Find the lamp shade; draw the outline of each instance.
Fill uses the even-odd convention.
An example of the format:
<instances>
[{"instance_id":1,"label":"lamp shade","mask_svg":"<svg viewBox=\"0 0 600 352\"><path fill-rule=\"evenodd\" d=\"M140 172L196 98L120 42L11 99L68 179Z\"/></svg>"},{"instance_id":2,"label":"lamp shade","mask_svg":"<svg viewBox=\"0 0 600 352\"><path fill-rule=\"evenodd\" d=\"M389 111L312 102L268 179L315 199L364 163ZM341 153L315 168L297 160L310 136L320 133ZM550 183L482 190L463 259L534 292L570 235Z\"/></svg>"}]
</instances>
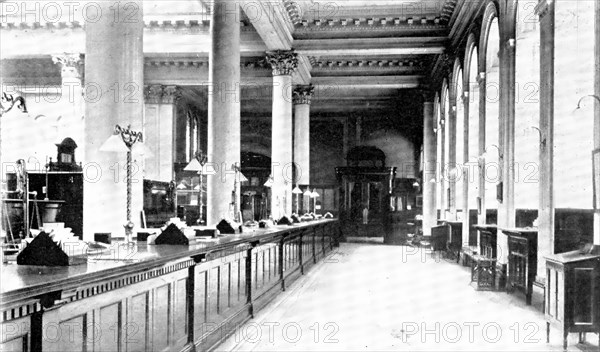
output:
<instances>
[{"instance_id":1,"label":"lamp shade","mask_svg":"<svg viewBox=\"0 0 600 352\"><path fill-rule=\"evenodd\" d=\"M319 195L316 190L317 189L314 189L311 195L311 197L315 198L319 197Z\"/></svg>"},{"instance_id":2,"label":"lamp shade","mask_svg":"<svg viewBox=\"0 0 600 352\"><path fill-rule=\"evenodd\" d=\"M199 161L195 158L193 158L184 169L184 171L194 171L198 172L202 170L202 166Z\"/></svg>"},{"instance_id":3,"label":"lamp shade","mask_svg":"<svg viewBox=\"0 0 600 352\"><path fill-rule=\"evenodd\" d=\"M239 180L237 181L242 182L247 182L248 180L245 176L240 170L238 173L239 177L238 175Z\"/></svg>"},{"instance_id":4,"label":"lamp shade","mask_svg":"<svg viewBox=\"0 0 600 352\"><path fill-rule=\"evenodd\" d=\"M116 134L112 134L100 147L99 150L103 152L128 152L129 150L128 148L123 141L120 135Z\"/></svg>"},{"instance_id":5,"label":"lamp shade","mask_svg":"<svg viewBox=\"0 0 600 352\"><path fill-rule=\"evenodd\" d=\"M307 196L312 197L312 193L308 187L304 193L304 196Z\"/></svg>"},{"instance_id":6,"label":"lamp shade","mask_svg":"<svg viewBox=\"0 0 600 352\"><path fill-rule=\"evenodd\" d=\"M270 187L268 188L272 187L273 183L273 179L272 175L269 175L269 177L265 183L264 184L265 187Z\"/></svg>"},{"instance_id":7,"label":"lamp shade","mask_svg":"<svg viewBox=\"0 0 600 352\"><path fill-rule=\"evenodd\" d=\"M303 193L299 187L297 185L292 191L292 193L297 194L301 194Z\"/></svg>"}]
</instances>

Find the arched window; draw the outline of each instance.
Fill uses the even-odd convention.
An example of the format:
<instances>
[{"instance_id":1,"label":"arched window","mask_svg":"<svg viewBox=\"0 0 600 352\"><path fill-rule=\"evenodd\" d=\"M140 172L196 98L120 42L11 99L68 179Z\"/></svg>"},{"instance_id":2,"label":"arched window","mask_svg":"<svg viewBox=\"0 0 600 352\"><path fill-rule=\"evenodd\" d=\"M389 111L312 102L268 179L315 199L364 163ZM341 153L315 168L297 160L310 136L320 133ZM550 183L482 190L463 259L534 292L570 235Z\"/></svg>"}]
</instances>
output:
<instances>
[{"instance_id":1,"label":"arched window","mask_svg":"<svg viewBox=\"0 0 600 352\"><path fill-rule=\"evenodd\" d=\"M477 78L479 72L478 67L478 59L477 48L473 47L471 51L468 55L470 55L469 76L469 94L468 98L469 106L468 127L469 125L468 158L468 174L467 176L469 181L468 200L469 209L477 209L477 198L479 195L479 166L478 168L479 153L479 86Z\"/></svg>"},{"instance_id":2,"label":"arched window","mask_svg":"<svg viewBox=\"0 0 600 352\"><path fill-rule=\"evenodd\" d=\"M515 209L532 209L537 210L539 205L539 147L541 135L538 131L540 110L539 97L540 73L540 39L539 20L535 12L538 0L519 0L517 11L516 34L515 103Z\"/></svg>"},{"instance_id":3,"label":"arched window","mask_svg":"<svg viewBox=\"0 0 600 352\"><path fill-rule=\"evenodd\" d=\"M450 183L448 182L450 153L450 125L448 121L450 106L449 89L447 84L443 92L443 117L442 121L443 139L443 155L442 174L442 188L443 192L442 196L443 200L442 209L443 218L446 218L446 210L449 209L450 201L450 187Z\"/></svg>"},{"instance_id":4,"label":"arched window","mask_svg":"<svg viewBox=\"0 0 600 352\"><path fill-rule=\"evenodd\" d=\"M456 142L455 149L456 155L455 159L457 168L455 188L455 205L458 213L463 209L463 200L464 178L462 170L463 170L464 158L464 139L465 135L464 130L464 115L463 92L463 71L459 68L455 78L455 101L453 105L456 107ZM461 217L466 218L465 213Z\"/></svg>"},{"instance_id":5,"label":"arched window","mask_svg":"<svg viewBox=\"0 0 600 352\"><path fill-rule=\"evenodd\" d=\"M498 204L497 197L497 185L501 180L501 173L499 137L500 128L499 119L500 86L499 81L499 32L498 19L494 18L491 23L487 41L485 74L486 80L486 95L485 99L486 103L485 116L485 163L483 176L485 181L485 209L497 209Z\"/></svg>"}]
</instances>

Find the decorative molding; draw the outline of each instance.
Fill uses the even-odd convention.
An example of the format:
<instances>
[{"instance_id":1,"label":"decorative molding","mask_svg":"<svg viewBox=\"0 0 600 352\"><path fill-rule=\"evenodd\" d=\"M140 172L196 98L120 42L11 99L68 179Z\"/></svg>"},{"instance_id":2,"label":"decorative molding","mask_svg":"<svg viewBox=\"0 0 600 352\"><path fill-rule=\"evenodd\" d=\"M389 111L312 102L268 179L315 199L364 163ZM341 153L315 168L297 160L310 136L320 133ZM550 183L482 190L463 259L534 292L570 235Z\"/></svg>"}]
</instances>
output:
<instances>
[{"instance_id":1,"label":"decorative molding","mask_svg":"<svg viewBox=\"0 0 600 352\"><path fill-rule=\"evenodd\" d=\"M298 54L293 50L277 50L273 51L268 51L266 54L266 58L267 62L271 64L273 76L286 75L292 75L298 67Z\"/></svg>"},{"instance_id":2,"label":"decorative molding","mask_svg":"<svg viewBox=\"0 0 600 352\"><path fill-rule=\"evenodd\" d=\"M320 19L310 20L304 19L296 23L296 33L316 31L335 31L339 32L352 31L373 31L377 32L390 31L431 30L446 30L447 28L440 17L428 18L429 17L415 18L410 17L406 18L395 18L389 17L387 18L353 18L331 19Z\"/></svg>"},{"instance_id":3,"label":"decorative molding","mask_svg":"<svg viewBox=\"0 0 600 352\"><path fill-rule=\"evenodd\" d=\"M301 22L300 9L298 8L298 4L295 1L291 0L283 0L283 3L285 8L292 23L295 25L299 24Z\"/></svg>"},{"instance_id":4,"label":"decorative molding","mask_svg":"<svg viewBox=\"0 0 600 352\"><path fill-rule=\"evenodd\" d=\"M314 69L324 68L325 69L339 69L350 68L358 70L393 69L403 68L412 69L410 68L419 69L425 67L425 62L414 58L408 59L373 60L344 60L338 59L322 60L312 57L313 62L311 62Z\"/></svg>"},{"instance_id":5,"label":"decorative molding","mask_svg":"<svg viewBox=\"0 0 600 352\"><path fill-rule=\"evenodd\" d=\"M25 317L42 310L42 306L38 299L31 299L26 301L22 301L15 305L11 306L4 305L2 308L2 313L0 316L0 323L4 323L12 320L19 319Z\"/></svg>"},{"instance_id":6,"label":"decorative molding","mask_svg":"<svg viewBox=\"0 0 600 352\"><path fill-rule=\"evenodd\" d=\"M64 53L60 54L52 55L52 60L54 64L60 65L61 69L61 74L62 78L83 78L84 69L83 71L84 63L84 58L83 54L79 53Z\"/></svg>"},{"instance_id":7,"label":"decorative molding","mask_svg":"<svg viewBox=\"0 0 600 352\"><path fill-rule=\"evenodd\" d=\"M458 0L447 0L444 5L442 9L441 17L442 23L447 24L448 24L455 11L455 10Z\"/></svg>"},{"instance_id":8,"label":"decorative molding","mask_svg":"<svg viewBox=\"0 0 600 352\"><path fill-rule=\"evenodd\" d=\"M162 94L162 98L161 102L164 104L173 104L181 97L181 93L179 87L175 86L163 86Z\"/></svg>"},{"instance_id":9,"label":"decorative molding","mask_svg":"<svg viewBox=\"0 0 600 352\"><path fill-rule=\"evenodd\" d=\"M157 104L160 102L162 95L162 86L160 85L146 85L144 88L144 99L146 103L151 104Z\"/></svg>"},{"instance_id":10,"label":"decorative molding","mask_svg":"<svg viewBox=\"0 0 600 352\"><path fill-rule=\"evenodd\" d=\"M145 103L150 104L173 104L181 97L181 93L179 87L175 86L168 86L156 84L157 85L146 85L144 88L144 97Z\"/></svg>"},{"instance_id":11,"label":"decorative molding","mask_svg":"<svg viewBox=\"0 0 600 352\"><path fill-rule=\"evenodd\" d=\"M164 31L175 31L208 32L210 28L210 21L206 20L178 20L174 21L170 20L153 20L144 22L144 27L146 30L155 31L159 30ZM62 29L81 30L85 30L85 24L78 21L66 22L55 22L57 23L47 22L42 23L38 22L8 22L0 21L0 27L4 30L58 30ZM253 27L242 21L240 23L240 28L242 32L257 32Z\"/></svg>"},{"instance_id":12,"label":"decorative molding","mask_svg":"<svg viewBox=\"0 0 600 352\"><path fill-rule=\"evenodd\" d=\"M311 84L307 85L300 85L295 87L293 91L293 104L297 105L300 104L306 104L310 105L311 103L311 99L314 93L315 87Z\"/></svg>"}]
</instances>

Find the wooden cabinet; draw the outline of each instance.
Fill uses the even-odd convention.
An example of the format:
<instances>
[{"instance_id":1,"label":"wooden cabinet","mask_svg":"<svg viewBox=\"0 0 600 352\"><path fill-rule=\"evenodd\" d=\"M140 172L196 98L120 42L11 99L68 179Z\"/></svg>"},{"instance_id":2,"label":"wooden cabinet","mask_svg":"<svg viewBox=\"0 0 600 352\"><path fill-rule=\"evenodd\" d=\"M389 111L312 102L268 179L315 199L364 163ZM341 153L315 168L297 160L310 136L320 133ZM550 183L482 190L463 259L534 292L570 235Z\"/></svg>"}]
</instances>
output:
<instances>
[{"instance_id":1,"label":"wooden cabinet","mask_svg":"<svg viewBox=\"0 0 600 352\"><path fill-rule=\"evenodd\" d=\"M79 172L75 172L51 171L47 173L44 172L28 171L29 189L30 192L37 191L37 199L44 199L44 194L43 189L48 183L48 198L52 200L57 200L64 201L61 206L55 221L64 223L66 227L70 227L73 233L81 239L83 235L83 173ZM16 175L8 173L7 176L8 189L12 190L16 188ZM29 213L33 212L30 208Z\"/></svg>"},{"instance_id":2,"label":"wooden cabinet","mask_svg":"<svg viewBox=\"0 0 600 352\"><path fill-rule=\"evenodd\" d=\"M600 254L589 254L578 250L554 255L546 257L545 315L547 326L547 339L548 339L551 325L559 328L563 335L563 349L567 349L567 337L570 332L580 332L580 342L583 342L585 332L595 332L600 334Z\"/></svg>"},{"instance_id":3,"label":"wooden cabinet","mask_svg":"<svg viewBox=\"0 0 600 352\"><path fill-rule=\"evenodd\" d=\"M524 293L526 297L526 301L527 305L531 305L533 285L537 272L537 229L531 228L510 228L501 230L508 236L508 265L507 288L509 292L515 289Z\"/></svg>"}]
</instances>

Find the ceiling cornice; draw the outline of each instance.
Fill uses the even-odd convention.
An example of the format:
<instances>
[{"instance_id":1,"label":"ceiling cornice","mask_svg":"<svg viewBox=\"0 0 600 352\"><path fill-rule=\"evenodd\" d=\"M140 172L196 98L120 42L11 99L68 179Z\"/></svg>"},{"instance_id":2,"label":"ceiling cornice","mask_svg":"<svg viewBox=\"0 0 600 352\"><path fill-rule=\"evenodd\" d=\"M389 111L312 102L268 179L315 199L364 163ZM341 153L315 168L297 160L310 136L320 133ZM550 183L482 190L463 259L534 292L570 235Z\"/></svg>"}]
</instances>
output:
<instances>
[{"instance_id":1,"label":"ceiling cornice","mask_svg":"<svg viewBox=\"0 0 600 352\"><path fill-rule=\"evenodd\" d=\"M437 54L445 52L447 37L405 37L399 38L356 38L334 39L311 39L297 40L294 42L295 48L299 53L310 56L336 56L389 55L433 54Z\"/></svg>"}]
</instances>

